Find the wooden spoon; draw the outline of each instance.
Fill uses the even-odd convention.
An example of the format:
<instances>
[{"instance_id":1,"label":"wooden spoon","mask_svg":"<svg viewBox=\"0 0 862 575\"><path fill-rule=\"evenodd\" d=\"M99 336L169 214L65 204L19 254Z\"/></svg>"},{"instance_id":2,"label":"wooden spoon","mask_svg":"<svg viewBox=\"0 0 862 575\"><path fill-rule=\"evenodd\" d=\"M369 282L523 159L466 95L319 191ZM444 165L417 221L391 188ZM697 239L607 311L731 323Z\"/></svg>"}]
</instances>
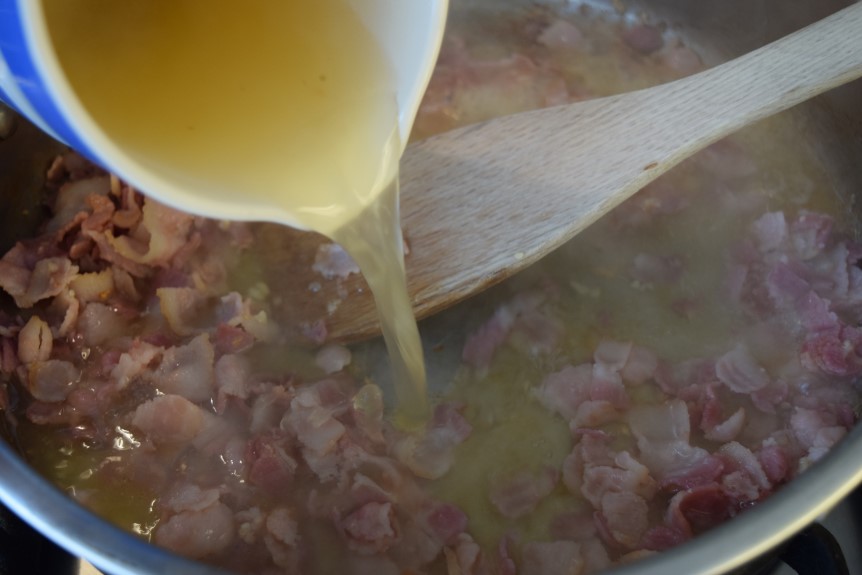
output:
<instances>
[{"instance_id":1,"label":"wooden spoon","mask_svg":"<svg viewBox=\"0 0 862 575\"><path fill-rule=\"evenodd\" d=\"M730 62L681 80L632 93L508 116L446 133L408 146L401 163L402 223L410 250L407 260L408 286L418 318L437 312L506 278L540 259L682 160L732 132L862 75L862 3L858 3L780 40ZM311 270L307 257L298 282L306 290L301 318L291 318L306 326L323 316L330 340L355 340L379 333L374 304L364 281L357 273L346 280L325 280ZM312 296L305 288L311 284L319 291Z\"/></svg>"}]
</instances>

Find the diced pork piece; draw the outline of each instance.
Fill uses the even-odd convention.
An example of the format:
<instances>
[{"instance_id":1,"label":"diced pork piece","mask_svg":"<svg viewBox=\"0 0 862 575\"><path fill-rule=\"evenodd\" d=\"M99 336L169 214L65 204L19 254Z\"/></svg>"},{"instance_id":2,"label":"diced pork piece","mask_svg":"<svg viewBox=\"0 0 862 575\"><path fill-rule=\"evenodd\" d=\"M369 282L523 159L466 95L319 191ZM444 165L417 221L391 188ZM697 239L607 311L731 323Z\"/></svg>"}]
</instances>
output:
<instances>
[{"instance_id":1,"label":"diced pork piece","mask_svg":"<svg viewBox=\"0 0 862 575\"><path fill-rule=\"evenodd\" d=\"M675 491L690 489L706 485L714 484L725 470L725 465L721 458L710 454L697 461L693 464L680 469L672 473L665 475L660 483L660 487L664 490Z\"/></svg>"},{"instance_id":2,"label":"diced pork piece","mask_svg":"<svg viewBox=\"0 0 862 575\"><path fill-rule=\"evenodd\" d=\"M655 551L663 551L681 544L690 539L691 535L683 530L666 525L656 525L647 530L642 539L641 544L644 549Z\"/></svg>"},{"instance_id":3,"label":"diced pork piece","mask_svg":"<svg viewBox=\"0 0 862 575\"><path fill-rule=\"evenodd\" d=\"M627 452L623 451L616 455L612 465L598 465L587 463L584 468L580 491L586 499L592 503L594 507L600 508L605 494L609 492L631 492L648 499L652 498L657 489L656 483L646 467L636 460Z\"/></svg>"},{"instance_id":4,"label":"diced pork piece","mask_svg":"<svg viewBox=\"0 0 862 575\"><path fill-rule=\"evenodd\" d=\"M50 257L38 260L32 270L23 269L7 261L8 253L0 262L0 286L12 296L19 307L26 308L31 307L37 302L57 295L67 288L70 282L78 272L78 268L66 257Z\"/></svg>"},{"instance_id":5,"label":"diced pork piece","mask_svg":"<svg viewBox=\"0 0 862 575\"><path fill-rule=\"evenodd\" d=\"M161 312L171 330L178 335L187 336L199 333L200 328L197 324L197 319L207 301L206 294L197 288L185 287L162 287L156 290Z\"/></svg>"},{"instance_id":6,"label":"diced pork piece","mask_svg":"<svg viewBox=\"0 0 862 575\"><path fill-rule=\"evenodd\" d=\"M129 235L116 237L107 233L108 243L121 256L137 263L153 266L166 267L170 261L188 242L193 222L193 216L170 208L149 198L144 203L142 210L143 216L138 228Z\"/></svg>"},{"instance_id":7,"label":"diced pork piece","mask_svg":"<svg viewBox=\"0 0 862 575\"><path fill-rule=\"evenodd\" d=\"M788 226L784 216L783 212L769 212L757 219L752 225L752 232L757 243L759 250L765 253L778 249L785 241L788 235Z\"/></svg>"},{"instance_id":8,"label":"diced pork piece","mask_svg":"<svg viewBox=\"0 0 862 575\"><path fill-rule=\"evenodd\" d=\"M465 49L463 42L453 38L444 42L438 67L430 82L425 99L417 117L417 135L425 136L461 125L479 122L495 117L548 106L564 104L570 100L568 86L560 73L548 66L537 65L533 60L519 53L497 58L477 58Z\"/></svg>"},{"instance_id":9,"label":"diced pork piece","mask_svg":"<svg viewBox=\"0 0 862 575\"><path fill-rule=\"evenodd\" d=\"M589 363L577 366L568 365L561 370L546 376L539 388L534 390L534 394L546 409L561 415L566 421L574 418L580 405L585 401L589 400L592 381L593 367Z\"/></svg>"},{"instance_id":10,"label":"diced pork piece","mask_svg":"<svg viewBox=\"0 0 862 575\"><path fill-rule=\"evenodd\" d=\"M53 347L53 336L49 325L39 317L34 314L28 321L21 330L18 337L18 358L21 363L27 364L35 362L42 362L46 361L50 358Z\"/></svg>"},{"instance_id":11,"label":"diced pork piece","mask_svg":"<svg viewBox=\"0 0 862 575\"><path fill-rule=\"evenodd\" d=\"M745 394L753 392L766 387L770 382L770 376L744 344L739 344L732 350L720 357L716 363L716 375L720 381L733 391Z\"/></svg>"},{"instance_id":12,"label":"diced pork piece","mask_svg":"<svg viewBox=\"0 0 862 575\"><path fill-rule=\"evenodd\" d=\"M164 353L160 363L153 375L153 380L156 386L165 393L180 395L193 402L200 402L208 400L213 395L214 383L214 351L207 334L201 334L183 346L167 348Z\"/></svg>"},{"instance_id":13,"label":"diced pork piece","mask_svg":"<svg viewBox=\"0 0 862 575\"><path fill-rule=\"evenodd\" d=\"M295 434L300 443L308 450L319 453L328 453L345 432L346 428L335 416L342 408L326 405L320 394L320 385L313 385L297 390L296 396L291 403L291 410L286 416L285 421L288 426Z\"/></svg>"},{"instance_id":14,"label":"diced pork piece","mask_svg":"<svg viewBox=\"0 0 862 575\"><path fill-rule=\"evenodd\" d=\"M233 514L227 506L222 503L216 503L200 511L185 511L172 516L165 521L160 522L155 532L154 541L157 545L191 558L204 558L218 553L228 548L235 538L235 528Z\"/></svg>"},{"instance_id":15,"label":"diced pork piece","mask_svg":"<svg viewBox=\"0 0 862 575\"><path fill-rule=\"evenodd\" d=\"M631 342L619 342L608 340L604 340L599 343L594 352L594 363L602 366L606 372L616 373L620 372L626 364L632 350L632 346Z\"/></svg>"},{"instance_id":16,"label":"diced pork piece","mask_svg":"<svg viewBox=\"0 0 862 575\"><path fill-rule=\"evenodd\" d=\"M296 459L290 455L288 443L274 436L256 437L247 444L245 456L248 480L251 484L271 494L278 494L289 488L293 481L298 465Z\"/></svg>"},{"instance_id":17,"label":"diced pork piece","mask_svg":"<svg viewBox=\"0 0 862 575\"><path fill-rule=\"evenodd\" d=\"M217 355L222 355L238 353L248 350L255 342L255 337L251 334L241 327L237 327L222 323L216 329L213 339L213 345Z\"/></svg>"},{"instance_id":18,"label":"diced pork piece","mask_svg":"<svg viewBox=\"0 0 862 575\"><path fill-rule=\"evenodd\" d=\"M681 76L685 76L693 74L703 69L703 64L699 56L692 49L678 41L668 46L660 54L662 61L667 67Z\"/></svg>"},{"instance_id":19,"label":"diced pork piece","mask_svg":"<svg viewBox=\"0 0 862 575\"><path fill-rule=\"evenodd\" d=\"M808 335L803 345L800 356L803 366L812 371L819 371L827 375L840 376L853 376L862 373L862 330L848 326L836 328L827 329Z\"/></svg>"},{"instance_id":20,"label":"diced pork piece","mask_svg":"<svg viewBox=\"0 0 862 575\"><path fill-rule=\"evenodd\" d=\"M378 386L369 383L363 386L357 391L352 400L352 412L357 428L373 441L384 442L383 427L384 404L382 391Z\"/></svg>"},{"instance_id":21,"label":"diced pork piece","mask_svg":"<svg viewBox=\"0 0 862 575\"><path fill-rule=\"evenodd\" d=\"M359 267L351 257L340 245L333 243L323 243L318 247L312 269L327 279L345 279L351 275L360 273Z\"/></svg>"},{"instance_id":22,"label":"diced pork piece","mask_svg":"<svg viewBox=\"0 0 862 575\"><path fill-rule=\"evenodd\" d=\"M506 518L517 518L527 514L534 510L538 503L550 494L554 489L559 479L559 473L553 468L544 468L535 473L521 472L491 490L490 497L492 504Z\"/></svg>"},{"instance_id":23,"label":"diced pork piece","mask_svg":"<svg viewBox=\"0 0 862 575\"><path fill-rule=\"evenodd\" d=\"M791 239L795 250L799 257L805 260L812 259L825 249L831 238L834 222L833 218L825 214L806 211L801 211L799 215L791 224Z\"/></svg>"},{"instance_id":24,"label":"diced pork piece","mask_svg":"<svg viewBox=\"0 0 862 575\"><path fill-rule=\"evenodd\" d=\"M647 501L641 496L631 492L608 491L602 496L599 511L602 522L613 542L627 549L637 549L643 536L646 532L649 525Z\"/></svg>"},{"instance_id":25,"label":"diced pork piece","mask_svg":"<svg viewBox=\"0 0 862 575\"><path fill-rule=\"evenodd\" d=\"M242 541L250 545L256 543L265 523L265 514L257 507L253 507L248 509L240 511L235 514L235 520L237 524L237 534Z\"/></svg>"},{"instance_id":26,"label":"diced pork piece","mask_svg":"<svg viewBox=\"0 0 862 575\"><path fill-rule=\"evenodd\" d=\"M160 395L142 404L135 410L132 420L132 425L143 432L150 440L157 444L180 444L188 442L195 438L204 426L204 413L200 408L183 397L176 395Z\"/></svg>"},{"instance_id":27,"label":"diced pork piece","mask_svg":"<svg viewBox=\"0 0 862 575\"><path fill-rule=\"evenodd\" d=\"M726 493L742 502L759 500L765 493L771 490L772 486L758 459L749 449L737 442L728 442L719 449L717 456L721 458L725 465L726 473L722 478L722 484Z\"/></svg>"},{"instance_id":28,"label":"diced pork piece","mask_svg":"<svg viewBox=\"0 0 862 575\"><path fill-rule=\"evenodd\" d=\"M332 374L341 371L351 363L351 353L349 349L343 346L335 344L330 344L321 348L317 353L315 357L315 363L327 374Z\"/></svg>"},{"instance_id":29,"label":"diced pork piece","mask_svg":"<svg viewBox=\"0 0 862 575\"><path fill-rule=\"evenodd\" d=\"M141 340L135 340L129 350L121 354L116 364L110 371L111 378L115 380L119 389L125 388L134 378L139 376L147 371L152 363L164 350L160 347L153 345Z\"/></svg>"},{"instance_id":30,"label":"diced pork piece","mask_svg":"<svg viewBox=\"0 0 862 575\"><path fill-rule=\"evenodd\" d=\"M201 511L218 502L220 498L220 491L217 489L202 489L198 486L190 483L179 485L162 504L175 513L186 511Z\"/></svg>"},{"instance_id":31,"label":"diced pork piece","mask_svg":"<svg viewBox=\"0 0 862 575\"><path fill-rule=\"evenodd\" d=\"M671 528L676 530L688 537L705 531L720 524L738 513L737 502L719 485L713 484L698 487L677 493L671 500L667 510L666 521Z\"/></svg>"},{"instance_id":32,"label":"diced pork piece","mask_svg":"<svg viewBox=\"0 0 862 575\"><path fill-rule=\"evenodd\" d=\"M364 554L372 554L384 552L397 541L399 536L399 526L391 503L383 503L369 502L340 520L339 527L346 537L348 547L352 550Z\"/></svg>"},{"instance_id":33,"label":"diced pork piece","mask_svg":"<svg viewBox=\"0 0 862 575\"><path fill-rule=\"evenodd\" d=\"M690 445L690 423L688 409L684 401L672 400L662 405L652 406L638 406L631 409L628 419L630 429L637 439L640 454L638 459L648 467L652 475L660 481L670 475L677 475L687 469L697 465L708 454L704 449Z\"/></svg>"},{"instance_id":34,"label":"diced pork piece","mask_svg":"<svg viewBox=\"0 0 862 575\"><path fill-rule=\"evenodd\" d=\"M645 24L637 24L626 29L622 34L623 41L630 47L636 51L643 54L650 54L659 50L664 46L664 40L661 31L654 26Z\"/></svg>"},{"instance_id":35,"label":"diced pork piece","mask_svg":"<svg viewBox=\"0 0 862 575\"><path fill-rule=\"evenodd\" d=\"M50 403L64 401L81 378L81 371L70 362L61 360L51 359L46 361L30 363L28 371L27 387L32 396L38 400Z\"/></svg>"},{"instance_id":36,"label":"diced pork piece","mask_svg":"<svg viewBox=\"0 0 862 575\"><path fill-rule=\"evenodd\" d=\"M64 229L68 229L77 216L90 211L87 199L93 194L105 196L110 192L110 180L108 176L100 176L68 182L62 185L53 208L53 216L46 226L46 231L50 233L57 233Z\"/></svg>"},{"instance_id":37,"label":"diced pork piece","mask_svg":"<svg viewBox=\"0 0 862 575\"><path fill-rule=\"evenodd\" d=\"M590 399L596 401L605 401L617 408L624 409L629 406L629 397L624 386L621 374L617 371L611 370L608 366L601 363L595 363L593 366L590 388Z\"/></svg>"},{"instance_id":38,"label":"diced pork piece","mask_svg":"<svg viewBox=\"0 0 862 575\"><path fill-rule=\"evenodd\" d=\"M582 32L572 23L562 19L558 18L552 21L541 33L536 40L541 44L552 50L570 50L579 48L584 43L584 38Z\"/></svg>"},{"instance_id":39,"label":"diced pork piece","mask_svg":"<svg viewBox=\"0 0 862 575\"><path fill-rule=\"evenodd\" d=\"M644 383L652 378L658 366L658 359L654 353L646 348L635 345L631 349L626 362L622 369L621 374L625 382L635 384L640 384Z\"/></svg>"},{"instance_id":40,"label":"diced pork piece","mask_svg":"<svg viewBox=\"0 0 862 575\"><path fill-rule=\"evenodd\" d=\"M580 404L574 416L570 422L570 428L574 430L582 428L592 428L601 426L618 420L622 417L622 413L611 403L603 400L595 401L590 400Z\"/></svg>"},{"instance_id":41,"label":"diced pork piece","mask_svg":"<svg viewBox=\"0 0 862 575\"><path fill-rule=\"evenodd\" d=\"M265 524L267 532L282 544L293 547L297 544L299 536L299 530L298 523L289 509L282 507L277 507L269 512L266 518Z\"/></svg>"},{"instance_id":42,"label":"diced pork piece","mask_svg":"<svg viewBox=\"0 0 862 575\"><path fill-rule=\"evenodd\" d=\"M105 301L111 296L115 288L112 270L108 269L99 272L78 274L70 281L70 288L78 299L83 303L87 303L95 301Z\"/></svg>"},{"instance_id":43,"label":"diced pork piece","mask_svg":"<svg viewBox=\"0 0 862 575\"><path fill-rule=\"evenodd\" d=\"M454 505L447 503L442 503L433 507L425 516L425 520L436 536L443 543L447 545L453 545L459 542L459 536L467 530L468 519L465 513L460 509Z\"/></svg>"},{"instance_id":44,"label":"diced pork piece","mask_svg":"<svg viewBox=\"0 0 862 575\"><path fill-rule=\"evenodd\" d=\"M248 382L250 375L250 368L247 360L243 356L235 354L225 354L215 364L214 374L215 378L215 385L218 392L219 403L223 405L228 396L242 399L246 399L249 395Z\"/></svg>"},{"instance_id":45,"label":"diced pork piece","mask_svg":"<svg viewBox=\"0 0 862 575\"><path fill-rule=\"evenodd\" d=\"M468 533L461 533L457 538L454 550L450 547L444 548L447 565L447 575L478 575L477 571L481 558L481 549Z\"/></svg>"},{"instance_id":46,"label":"diced pork piece","mask_svg":"<svg viewBox=\"0 0 862 575\"><path fill-rule=\"evenodd\" d=\"M761 450L757 452L757 457L769 481L774 485L781 483L790 477L791 465L789 456L783 448L775 442L766 440Z\"/></svg>"},{"instance_id":47,"label":"diced pork piece","mask_svg":"<svg viewBox=\"0 0 862 575\"><path fill-rule=\"evenodd\" d=\"M399 461L420 477L431 479L439 478L446 474L454 463L455 448L471 434L472 428L456 406L449 404L442 404L437 407L423 435L409 435L399 440L394 447L394 452Z\"/></svg>"},{"instance_id":48,"label":"diced pork piece","mask_svg":"<svg viewBox=\"0 0 862 575\"><path fill-rule=\"evenodd\" d=\"M91 302L85 306L78 319L77 327L88 346L100 346L124 335L128 330L128 321L124 318L111 306L96 302Z\"/></svg>"},{"instance_id":49,"label":"diced pork piece","mask_svg":"<svg viewBox=\"0 0 862 575\"><path fill-rule=\"evenodd\" d=\"M722 422L715 425L705 430L705 437L711 441L723 443L734 440L742 431L746 422L746 413L745 408L740 407L730 416Z\"/></svg>"},{"instance_id":50,"label":"diced pork piece","mask_svg":"<svg viewBox=\"0 0 862 575\"><path fill-rule=\"evenodd\" d=\"M475 332L469 336L465 344L462 355L463 361L480 370L487 369L496 351L507 339L515 321L516 314L506 307L500 307L491 318Z\"/></svg>"}]
</instances>

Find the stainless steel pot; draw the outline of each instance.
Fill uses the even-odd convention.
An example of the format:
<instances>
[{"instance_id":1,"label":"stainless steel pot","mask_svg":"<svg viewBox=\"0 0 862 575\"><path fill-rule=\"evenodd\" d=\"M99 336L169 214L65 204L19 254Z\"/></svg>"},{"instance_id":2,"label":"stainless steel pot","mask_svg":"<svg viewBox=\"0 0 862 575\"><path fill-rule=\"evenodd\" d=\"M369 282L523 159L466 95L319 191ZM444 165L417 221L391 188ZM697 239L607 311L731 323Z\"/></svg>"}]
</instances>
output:
<instances>
[{"instance_id":1,"label":"stainless steel pot","mask_svg":"<svg viewBox=\"0 0 862 575\"><path fill-rule=\"evenodd\" d=\"M664 575L668 573L706 574L727 572L775 547L821 516L862 482L862 426L850 434L824 460L759 506L685 545L613 571L618 574ZM76 504L29 468L10 444L0 440L0 500L38 530L74 554L82 556L113 575L218 573L215 569L174 556L117 529ZM729 58L751 50L837 10L849 3L845 0L797 0L791 3L780 0L735 0L691 2L687 0L645 0L630 7L681 31L694 45ZM0 143L0 249L6 249L16 238L25 236L39 220L38 197L45 165L60 147L21 121L15 133ZM823 157L829 161L834 191L846 198L847 209L855 209L856 194L862 194L862 82L856 82L805 105L806 112L816 118L818 129L803 136L818 140ZM467 9L498 9L502 4L526 4L517 0L462 0Z\"/></svg>"}]
</instances>

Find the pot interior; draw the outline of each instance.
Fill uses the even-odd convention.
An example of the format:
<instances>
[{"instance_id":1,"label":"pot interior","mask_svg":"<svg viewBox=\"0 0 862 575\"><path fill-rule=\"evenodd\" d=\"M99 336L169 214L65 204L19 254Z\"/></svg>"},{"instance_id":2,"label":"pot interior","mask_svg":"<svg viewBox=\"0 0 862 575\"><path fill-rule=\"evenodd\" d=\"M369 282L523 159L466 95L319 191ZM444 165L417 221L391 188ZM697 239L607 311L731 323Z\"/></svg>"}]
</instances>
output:
<instances>
[{"instance_id":1,"label":"pot interior","mask_svg":"<svg viewBox=\"0 0 862 575\"><path fill-rule=\"evenodd\" d=\"M787 194L801 194L796 198L764 196L764 207L807 202L808 191L799 187L802 180L828 192L817 202L829 208L849 233L859 235L856 196L862 189L862 83L856 81L742 133L734 141L766 162L777 149L786 159L768 167L768 183L782 182L782 171L799 170L802 177L790 175ZM853 455L862 439L858 429L850 433L829 456L754 509L676 549L620 569L619 573L716 572L732 567L774 545L823 513L862 479ZM678 34L709 65L737 56L837 10L847 2L797 2L791 7L777 1L698 3L657 0L626 4L625 18L658 26L668 35ZM7 503L48 534L113 573L160 572L177 565L203 572L203 566L190 564L138 542L86 513L35 477L5 445L0 445L0 456L11 465L0 481L0 493ZM575 261L585 269L599 265L591 255L613 242L619 229L601 223L557 252L545 266L541 265L473 300L423 322L422 331L429 362L429 381L438 383L435 394L449 394L451 382L462 377L461 354L469 334L520 290L554 276L554 270ZM3 216L1 241L5 251L18 238L29 237L45 216L43 175L49 162L62 148L21 120L14 134L0 143L0 198ZM516 0L466 0L452 3L451 28L469 27L491 36L508 34L509 20L486 26L500 10L533 10L533 3ZM691 356L685 326L691 323L689 318L671 325L635 324L622 333L653 344L666 356ZM369 342L353 349L354 364L385 388L389 377L384 349L379 342ZM567 10L588 10L618 18L618 7L598 2L570 3L556 1L553 6ZM439 488L465 508L471 508L470 495L446 482ZM679 234L691 241L710 230L703 220L694 220ZM589 299L597 288L592 283L564 280L565 285ZM73 536L66 531L70 521L86 521L90 527ZM509 403L495 407L504 411L518 406L516 396L504 396ZM471 380L479 394L493 394L495 390ZM594 343L595 335L584 331L571 337ZM720 321L721 309L716 309L702 325ZM693 192L695 201L714 201L710 194ZM707 349L722 345L707 338L707 327L702 327ZM21 444L7 433L11 445ZM721 252L705 250L717 259ZM617 289L607 282L602 290ZM457 398L470 401L469 392ZM118 554L116 545L129 550ZM599 321L596 313L587 321ZM538 376L525 371L524 378ZM720 225L728 222L717 216Z\"/></svg>"}]
</instances>

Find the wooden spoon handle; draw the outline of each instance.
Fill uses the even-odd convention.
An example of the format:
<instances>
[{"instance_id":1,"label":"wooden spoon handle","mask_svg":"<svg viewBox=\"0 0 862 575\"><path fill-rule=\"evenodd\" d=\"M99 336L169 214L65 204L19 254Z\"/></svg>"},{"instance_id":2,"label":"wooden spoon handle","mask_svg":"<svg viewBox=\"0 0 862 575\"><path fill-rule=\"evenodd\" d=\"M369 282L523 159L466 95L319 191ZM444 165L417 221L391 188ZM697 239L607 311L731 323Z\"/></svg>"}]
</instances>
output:
<instances>
[{"instance_id":1,"label":"wooden spoon handle","mask_svg":"<svg viewBox=\"0 0 862 575\"><path fill-rule=\"evenodd\" d=\"M427 316L516 273L553 250L654 179L695 152L751 122L790 107L817 94L862 75L862 3L857 3L792 35L728 63L682 80L632 93L500 118L439 135L409 146L402 160L402 220L412 251L407 261L408 286L418 317ZM377 329L371 301L342 307L350 312L330 317L330 333L337 338L369 335Z\"/></svg>"}]
</instances>

